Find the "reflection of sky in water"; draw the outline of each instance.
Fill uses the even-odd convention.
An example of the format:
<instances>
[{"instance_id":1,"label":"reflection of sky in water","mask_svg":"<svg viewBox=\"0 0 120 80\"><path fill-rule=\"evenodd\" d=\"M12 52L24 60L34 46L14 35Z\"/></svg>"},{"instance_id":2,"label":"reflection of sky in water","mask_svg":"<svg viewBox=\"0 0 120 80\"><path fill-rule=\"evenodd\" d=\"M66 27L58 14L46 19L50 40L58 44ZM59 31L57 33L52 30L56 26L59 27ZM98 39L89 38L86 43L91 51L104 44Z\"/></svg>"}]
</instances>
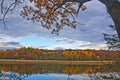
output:
<instances>
[{"instance_id":1,"label":"reflection of sky in water","mask_svg":"<svg viewBox=\"0 0 120 80\"><path fill-rule=\"evenodd\" d=\"M55 65L51 65L47 64L49 65L43 64L44 65L40 64L42 65L34 64L0 64L0 80L120 80L120 66L118 65L110 65L102 66L104 65L99 66L91 65L92 66L84 65L61 65L57 64ZM11 78L13 79L10 79Z\"/></svg>"},{"instance_id":2,"label":"reflection of sky in water","mask_svg":"<svg viewBox=\"0 0 120 80\"><path fill-rule=\"evenodd\" d=\"M26 80L117 80L115 79L120 80L120 73L98 73L94 74L96 73L88 74L74 74L70 75L66 74L62 74L48 73L49 74L45 73L47 74L34 74L30 75L23 79Z\"/></svg>"},{"instance_id":3,"label":"reflection of sky in water","mask_svg":"<svg viewBox=\"0 0 120 80\"><path fill-rule=\"evenodd\" d=\"M48 73L38 74L40 73L36 74L21 74L9 71L10 72L1 71L0 80L120 80L120 73L119 72L115 72L103 73L94 73L82 74L84 73L78 74L69 74L55 73Z\"/></svg>"},{"instance_id":4,"label":"reflection of sky in water","mask_svg":"<svg viewBox=\"0 0 120 80\"><path fill-rule=\"evenodd\" d=\"M76 74L72 75L64 74L57 74L52 73L48 74L34 74L27 76L29 77L23 78L26 80L89 80L90 79L88 75L82 74Z\"/></svg>"}]
</instances>

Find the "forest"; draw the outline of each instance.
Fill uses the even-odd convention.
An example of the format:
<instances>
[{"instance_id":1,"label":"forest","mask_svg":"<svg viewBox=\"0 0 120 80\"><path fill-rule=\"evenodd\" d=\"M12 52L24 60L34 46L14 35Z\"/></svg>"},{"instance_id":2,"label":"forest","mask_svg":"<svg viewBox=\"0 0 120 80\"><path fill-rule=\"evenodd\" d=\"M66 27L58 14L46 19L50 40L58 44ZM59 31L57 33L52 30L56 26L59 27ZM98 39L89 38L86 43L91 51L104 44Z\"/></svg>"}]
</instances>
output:
<instances>
[{"instance_id":1,"label":"forest","mask_svg":"<svg viewBox=\"0 0 120 80\"><path fill-rule=\"evenodd\" d=\"M40 49L29 47L28 48L22 47L24 48L9 50L0 50L0 59L13 59L28 60L84 60L82 61L89 60L107 60L120 61L119 55L120 57L120 51L104 50L93 50L85 49L87 50L75 49L77 50L73 49L69 49L59 50L61 49L55 50Z\"/></svg>"}]
</instances>

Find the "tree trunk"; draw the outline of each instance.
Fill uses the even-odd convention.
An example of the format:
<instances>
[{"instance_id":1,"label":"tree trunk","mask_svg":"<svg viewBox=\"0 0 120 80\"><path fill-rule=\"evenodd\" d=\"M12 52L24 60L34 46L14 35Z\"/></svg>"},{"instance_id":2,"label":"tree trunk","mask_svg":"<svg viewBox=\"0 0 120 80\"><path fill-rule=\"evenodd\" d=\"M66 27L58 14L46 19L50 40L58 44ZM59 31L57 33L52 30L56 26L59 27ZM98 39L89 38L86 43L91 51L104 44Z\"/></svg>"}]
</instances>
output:
<instances>
[{"instance_id":1,"label":"tree trunk","mask_svg":"<svg viewBox=\"0 0 120 80\"><path fill-rule=\"evenodd\" d=\"M107 12L109 13L113 20L115 25L115 28L117 32L119 38L120 40L120 2L117 0L98 0L101 1L104 5L105 3L105 5L107 8Z\"/></svg>"}]
</instances>

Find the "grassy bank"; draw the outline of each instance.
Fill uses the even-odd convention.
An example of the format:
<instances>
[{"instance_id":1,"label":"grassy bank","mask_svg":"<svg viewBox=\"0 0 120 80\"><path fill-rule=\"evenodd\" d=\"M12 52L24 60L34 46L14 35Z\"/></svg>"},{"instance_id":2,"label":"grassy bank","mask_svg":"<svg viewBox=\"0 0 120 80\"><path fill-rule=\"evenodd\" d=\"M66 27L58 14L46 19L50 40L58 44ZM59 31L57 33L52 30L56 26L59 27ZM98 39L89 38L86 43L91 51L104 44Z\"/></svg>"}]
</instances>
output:
<instances>
[{"instance_id":1,"label":"grassy bank","mask_svg":"<svg viewBox=\"0 0 120 80\"><path fill-rule=\"evenodd\" d=\"M10 64L8 63L12 64L19 63L39 63L43 64L41 63L55 64L71 64L76 65L74 64L81 65L79 64L90 65L98 65L109 64L113 64L117 62L113 61L68 61L54 60L23 60L9 59L0 59L0 63Z\"/></svg>"}]
</instances>

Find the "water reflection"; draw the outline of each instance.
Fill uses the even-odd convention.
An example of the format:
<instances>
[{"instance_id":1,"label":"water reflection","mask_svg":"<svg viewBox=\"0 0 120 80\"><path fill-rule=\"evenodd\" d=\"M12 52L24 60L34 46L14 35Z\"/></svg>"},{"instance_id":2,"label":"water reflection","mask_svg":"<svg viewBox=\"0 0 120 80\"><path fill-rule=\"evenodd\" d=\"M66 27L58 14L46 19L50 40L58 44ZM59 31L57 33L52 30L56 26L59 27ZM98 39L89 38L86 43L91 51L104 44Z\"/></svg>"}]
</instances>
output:
<instances>
[{"instance_id":1,"label":"water reflection","mask_svg":"<svg viewBox=\"0 0 120 80\"><path fill-rule=\"evenodd\" d=\"M120 67L116 65L101 65L97 66L91 65L92 66L88 65L67 65L51 64L0 64L0 71L1 69L0 76L0 80L105 80L103 79L108 80L119 80L120 78Z\"/></svg>"},{"instance_id":2,"label":"water reflection","mask_svg":"<svg viewBox=\"0 0 120 80\"><path fill-rule=\"evenodd\" d=\"M1 71L1 75L0 80L17 80L15 79L20 80L21 78L20 74L14 72L8 71L10 72Z\"/></svg>"},{"instance_id":3,"label":"water reflection","mask_svg":"<svg viewBox=\"0 0 120 80\"><path fill-rule=\"evenodd\" d=\"M120 78L120 73L118 72L113 72L109 73L98 73L94 74L93 72L93 74L89 74L89 77L93 79L94 80L101 80L105 79L110 80L119 80Z\"/></svg>"}]
</instances>

